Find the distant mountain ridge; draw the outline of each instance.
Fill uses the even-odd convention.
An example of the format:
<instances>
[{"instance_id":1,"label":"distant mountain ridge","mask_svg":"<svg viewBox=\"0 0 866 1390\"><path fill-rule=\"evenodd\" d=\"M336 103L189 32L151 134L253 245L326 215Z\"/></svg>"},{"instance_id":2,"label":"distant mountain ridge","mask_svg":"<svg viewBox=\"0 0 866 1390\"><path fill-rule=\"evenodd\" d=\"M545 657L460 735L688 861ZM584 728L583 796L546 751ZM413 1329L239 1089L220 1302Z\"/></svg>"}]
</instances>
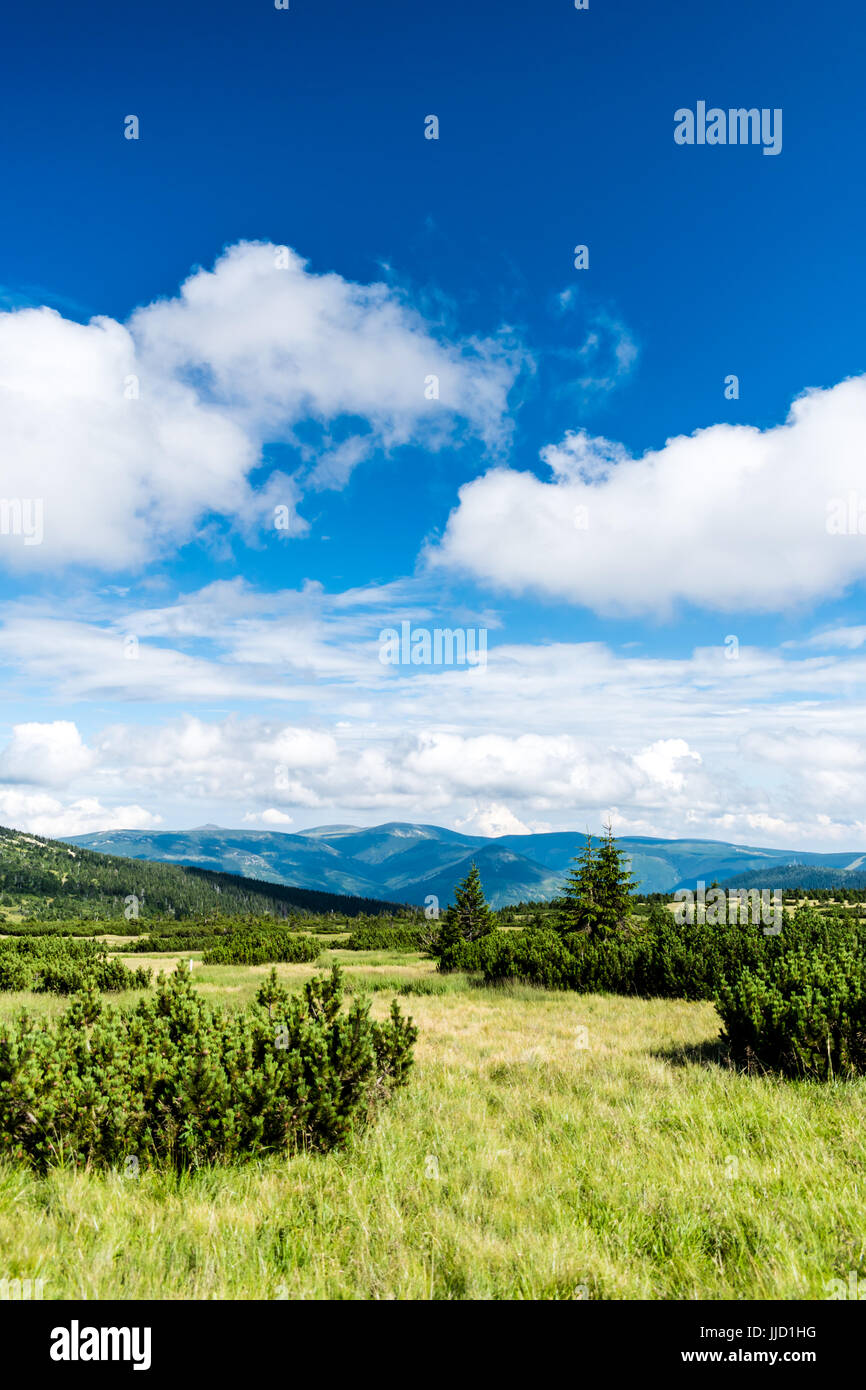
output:
<instances>
[{"instance_id":1,"label":"distant mountain ridge","mask_svg":"<svg viewBox=\"0 0 866 1390\"><path fill-rule=\"evenodd\" d=\"M585 833L568 831L486 837L423 824L393 822L371 827L332 825L291 833L256 830L231 830L208 824L185 832L118 830L65 838L67 842L103 853L193 866L306 889L419 904L434 895L444 907L473 862L477 863L487 896L494 906L554 897L560 892L573 860L585 842ZM642 892L664 892L756 873L769 875L765 886L773 887L772 869L793 865L821 867L842 874L866 864L864 851L822 853L773 849L716 841L624 836L617 841L629 858Z\"/></svg>"}]
</instances>

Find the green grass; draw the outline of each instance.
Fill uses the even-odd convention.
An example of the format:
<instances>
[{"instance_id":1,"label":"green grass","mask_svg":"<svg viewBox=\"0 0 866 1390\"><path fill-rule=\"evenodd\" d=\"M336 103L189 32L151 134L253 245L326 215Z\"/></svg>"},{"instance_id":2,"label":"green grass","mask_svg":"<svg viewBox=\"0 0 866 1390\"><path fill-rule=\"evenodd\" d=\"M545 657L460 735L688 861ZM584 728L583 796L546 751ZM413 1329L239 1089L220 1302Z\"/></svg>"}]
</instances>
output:
<instances>
[{"instance_id":1,"label":"green grass","mask_svg":"<svg viewBox=\"0 0 866 1390\"><path fill-rule=\"evenodd\" d=\"M0 1166L0 1277L45 1278L45 1298L544 1298L753 1299L825 1298L825 1282L866 1266L866 1083L794 1083L733 1073L717 1043L718 1021L711 1005L539 992L523 986L486 990L464 976L438 977L430 962L401 953L323 953L344 963L349 984L371 992L374 1016L384 1016L395 991L412 992L405 1004L420 1028L416 1067L404 1092L344 1151L324 1156L303 1155L181 1176L142 1172L139 1177L54 1171L42 1180L22 1169ZM247 1002L269 967L208 967L195 963L192 974L201 989L235 1007ZM316 967L284 964L277 974L300 987ZM54 1013L64 1001L33 995L26 1002L38 1013ZM0 999L0 1017L21 1008L22 995Z\"/></svg>"}]
</instances>

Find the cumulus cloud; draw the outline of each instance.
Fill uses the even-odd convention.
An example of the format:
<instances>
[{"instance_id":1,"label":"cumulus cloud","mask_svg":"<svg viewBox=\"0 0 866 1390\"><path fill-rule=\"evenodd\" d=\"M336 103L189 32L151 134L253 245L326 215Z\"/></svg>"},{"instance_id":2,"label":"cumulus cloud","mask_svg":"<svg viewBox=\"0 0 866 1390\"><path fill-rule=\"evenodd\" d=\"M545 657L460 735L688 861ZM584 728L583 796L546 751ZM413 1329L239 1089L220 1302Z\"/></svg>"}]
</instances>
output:
<instances>
[{"instance_id":1,"label":"cumulus cloud","mask_svg":"<svg viewBox=\"0 0 866 1390\"><path fill-rule=\"evenodd\" d=\"M690 749L687 743L682 739L663 739L656 742L635 756L635 764L660 786L673 791L681 791L685 782L685 774L679 765L688 758L697 763L701 762L700 754Z\"/></svg>"},{"instance_id":2,"label":"cumulus cloud","mask_svg":"<svg viewBox=\"0 0 866 1390\"><path fill-rule=\"evenodd\" d=\"M200 269L185 282L177 299L156 303L135 313L129 326L145 361L156 363L174 379L195 375L209 398L226 407L255 434L289 430L302 418L328 423L345 416L360 418L386 447L409 442L420 428L433 437L448 429L449 411L463 416L487 444L502 440L508 393L516 366L497 342L479 340L453 345L437 342L422 319L395 289L384 284L357 285L336 274L315 275L294 251L265 244L244 243L227 250L211 273ZM424 383L429 374L438 377L439 399L428 399Z\"/></svg>"},{"instance_id":3,"label":"cumulus cloud","mask_svg":"<svg viewBox=\"0 0 866 1390\"><path fill-rule=\"evenodd\" d=\"M0 428L3 438L3 494L6 498L39 499L43 505L43 544L27 546L13 533L0 536L0 563L40 569L71 563L91 564L106 570L135 567L176 539L188 536L205 511L230 514L247 500L246 475L256 461L253 444L231 417L212 408L180 380L145 373L129 329L105 317L80 326L47 307L0 314Z\"/></svg>"},{"instance_id":4,"label":"cumulus cloud","mask_svg":"<svg viewBox=\"0 0 866 1390\"><path fill-rule=\"evenodd\" d=\"M110 571L136 567L200 532L210 516L226 518L247 530L261 525L277 505L286 507L284 534L298 534L307 524L297 515L298 477L272 476L258 492L248 482L267 442L295 444L300 472L312 469L314 486L342 486L355 465L373 450L416 442L435 449L463 433L497 448L507 436L506 399L520 364L514 353L497 340L445 341L390 286L352 284L336 274L316 275L295 252L260 243L242 243L227 250L211 271L196 270L175 297L140 308L125 325L103 316L81 325L46 307L0 313L0 429L3 439L3 494L6 499L39 499L43 508L43 543L27 545L9 526L0 537L0 564L43 569L74 563ZM316 445L297 431L302 422L320 431ZM427 398L425 380L438 378L438 399Z\"/></svg>"},{"instance_id":5,"label":"cumulus cloud","mask_svg":"<svg viewBox=\"0 0 866 1390\"><path fill-rule=\"evenodd\" d=\"M136 804L106 805L95 796L74 796L70 800L41 791L31 791L31 787L69 788L97 768L100 760L98 752L86 745L75 723L70 721L20 723L14 726L10 740L0 751L0 819L5 823L23 827L43 836L55 837L105 829L127 828L138 829L150 828L160 823L161 817Z\"/></svg>"},{"instance_id":6,"label":"cumulus cloud","mask_svg":"<svg viewBox=\"0 0 866 1390\"><path fill-rule=\"evenodd\" d=\"M164 722L157 733L151 728L112 725L94 740L103 768L123 769L125 779L161 798L179 792L191 801L218 797L260 803L269 793L274 802L286 805L314 806L321 803L316 785L337 762L338 752L335 738L316 729L271 724L257 718L210 721L190 716Z\"/></svg>"},{"instance_id":7,"label":"cumulus cloud","mask_svg":"<svg viewBox=\"0 0 866 1390\"><path fill-rule=\"evenodd\" d=\"M95 754L86 747L75 724L69 721L55 721L51 723L24 723L14 726L11 740L0 752L0 782L25 784L64 786L91 768L95 761Z\"/></svg>"},{"instance_id":8,"label":"cumulus cloud","mask_svg":"<svg viewBox=\"0 0 866 1390\"><path fill-rule=\"evenodd\" d=\"M120 772L132 785L158 796L180 794L192 800L212 798L269 807L244 811L246 823L276 824L294 808L351 807L447 807L468 801L472 810L458 823L489 834L524 833L528 827L509 807L514 799L536 810L616 803L620 801L653 803L684 786L684 776L671 770L699 759L682 740L669 748L643 748L631 755L618 748L593 749L585 739L553 735L462 735L433 729L397 734L380 727L344 727L336 738L311 728L274 726L256 718L208 722L188 717L146 730L116 725L95 740L103 772Z\"/></svg>"},{"instance_id":9,"label":"cumulus cloud","mask_svg":"<svg viewBox=\"0 0 866 1390\"><path fill-rule=\"evenodd\" d=\"M682 790L685 774L672 770L685 760L702 761L683 740L670 740L629 754L620 748L592 746L586 739L568 735L463 735L438 731L419 734L414 746L403 754L403 769L419 778L435 794L437 790L450 796L486 792L519 799L534 808L543 809L573 805L604 805L655 797L672 789ZM494 812L502 817L505 807L494 805Z\"/></svg>"},{"instance_id":10,"label":"cumulus cloud","mask_svg":"<svg viewBox=\"0 0 866 1390\"><path fill-rule=\"evenodd\" d=\"M866 379L863 375L826 390L810 390L794 402L785 424L765 430L744 426L718 425L669 440L664 447L634 459L619 445L577 431L541 452L552 479L499 466L463 486L441 542L427 552L430 563L468 574L511 594L529 592L583 605L605 615L628 613L669 614L679 600L722 612L782 610L838 595L866 574L866 552L856 526L861 515L866 530Z\"/></svg>"}]
</instances>

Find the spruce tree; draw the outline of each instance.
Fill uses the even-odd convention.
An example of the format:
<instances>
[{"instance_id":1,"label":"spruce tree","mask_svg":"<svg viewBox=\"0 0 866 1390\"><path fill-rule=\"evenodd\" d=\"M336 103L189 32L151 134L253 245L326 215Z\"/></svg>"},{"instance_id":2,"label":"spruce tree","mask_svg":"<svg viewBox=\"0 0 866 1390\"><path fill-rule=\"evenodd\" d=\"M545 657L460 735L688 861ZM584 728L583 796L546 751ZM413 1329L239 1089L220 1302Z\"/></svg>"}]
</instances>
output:
<instances>
[{"instance_id":1,"label":"spruce tree","mask_svg":"<svg viewBox=\"0 0 866 1390\"><path fill-rule=\"evenodd\" d=\"M473 863L468 875L455 890L455 901L445 910L437 942L437 950L453 945L461 940L473 941L490 933L494 928L494 919L490 908L485 899L477 866Z\"/></svg>"},{"instance_id":2,"label":"spruce tree","mask_svg":"<svg viewBox=\"0 0 866 1390\"><path fill-rule=\"evenodd\" d=\"M559 926L563 933L580 932L593 937L600 937L622 928L630 913L632 905L632 886L635 881L624 861L625 853L617 848L610 823L605 826L605 837L598 851L594 851L591 834L587 833L586 845L574 862L578 866L572 872L565 889Z\"/></svg>"},{"instance_id":3,"label":"spruce tree","mask_svg":"<svg viewBox=\"0 0 866 1390\"><path fill-rule=\"evenodd\" d=\"M563 894L559 927L563 933L580 932L590 935L595 934L600 918L597 896L597 869L591 834L587 831L585 847L573 861L576 867L572 870Z\"/></svg>"},{"instance_id":4,"label":"spruce tree","mask_svg":"<svg viewBox=\"0 0 866 1390\"><path fill-rule=\"evenodd\" d=\"M597 862L597 897L601 910L600 928L603 934L622 929L632 909L632 894L635 881L625 860L625 854L617 847L613 836L612 825L608 822L605 826L605 837L599 852Z\"/></svg>"}]
</instances>

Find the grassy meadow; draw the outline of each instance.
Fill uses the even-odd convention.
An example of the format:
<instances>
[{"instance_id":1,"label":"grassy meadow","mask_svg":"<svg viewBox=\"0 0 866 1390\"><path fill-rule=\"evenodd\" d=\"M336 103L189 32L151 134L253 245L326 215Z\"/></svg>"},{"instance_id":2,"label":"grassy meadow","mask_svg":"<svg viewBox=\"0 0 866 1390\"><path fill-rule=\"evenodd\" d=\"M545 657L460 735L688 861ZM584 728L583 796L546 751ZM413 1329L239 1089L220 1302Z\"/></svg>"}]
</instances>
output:
<instances>
[{"instance_id":1,"label":"grassy meadow","mask_svg":"<svg viewBox=\"0 0 866 1390\"><path fill-rule=\"evenodd\" d=\"M370 992L374 1017L384 1017L396 993L420 1029L409 1085L342 1151L221 1166L183 1176L142 1170L139 1176L53 1169L44 1179L21 1167L0 1164L0 1269L7 1278L42 1279L49 1299L824 1299L826 1281L860 1269L866 1256L866 1082L809 1083L743 1075L726 1066L715 1009L707 1003L550 993L525 986L482 988L470 976L438 976L433 962L409 953L324 950L319 965L338 958L352 990ZM194 951L193 980L206 995L230 1008L247 1004L270 966L205 966ZM0 994L0 1018L10 1018L24 1003L37 1015L60 1013L67 1001L52 994ZM300 987L317 965L277 965L279 979ZM134 964L171 969L183 954L137 955Z\"/></svg>"}]
</instances>

